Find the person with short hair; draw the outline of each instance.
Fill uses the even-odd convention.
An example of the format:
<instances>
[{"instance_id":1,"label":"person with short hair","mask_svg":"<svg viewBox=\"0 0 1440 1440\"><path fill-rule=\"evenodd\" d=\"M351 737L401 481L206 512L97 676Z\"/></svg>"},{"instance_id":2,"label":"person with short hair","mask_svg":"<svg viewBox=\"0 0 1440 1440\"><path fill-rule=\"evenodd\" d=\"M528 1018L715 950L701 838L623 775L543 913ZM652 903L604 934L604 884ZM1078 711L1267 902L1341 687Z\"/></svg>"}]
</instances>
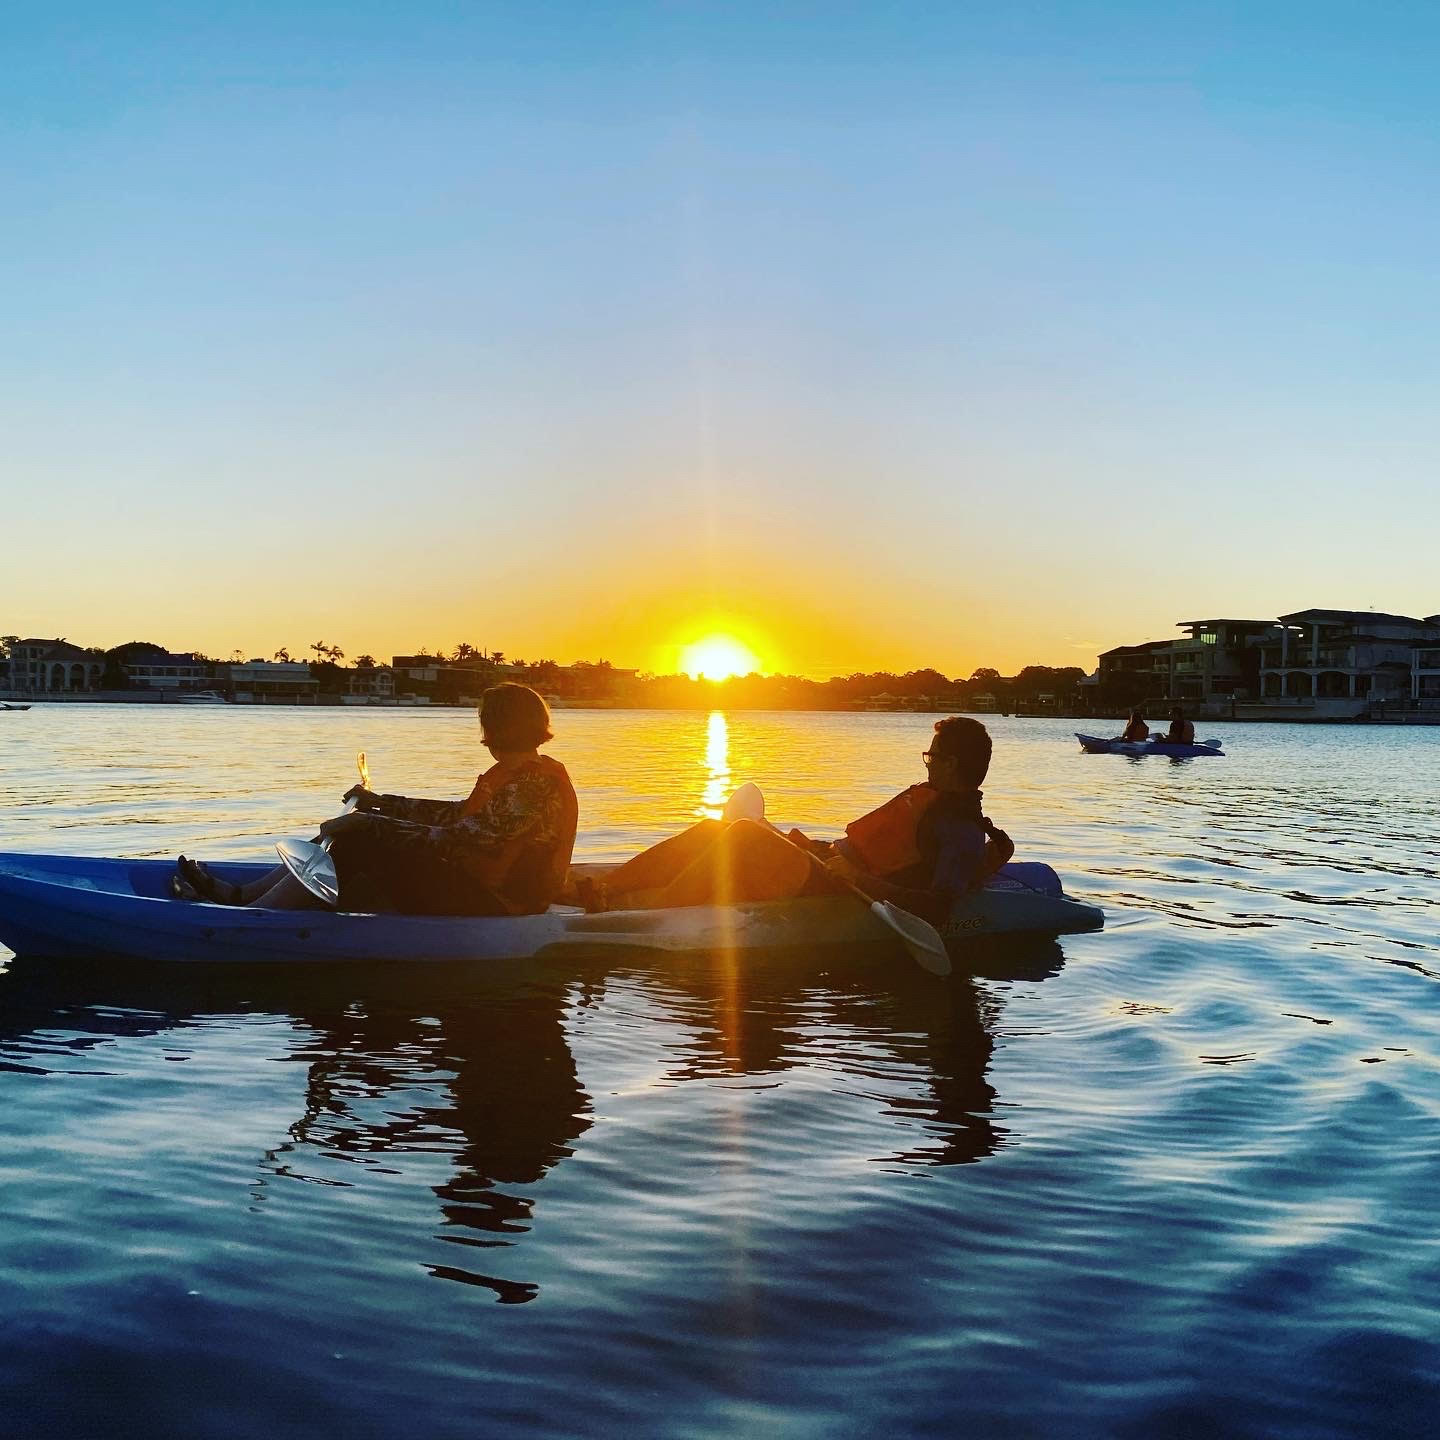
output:
<instances>
[{"instance_id":1,"label":"person with short hair","mask_svg":"<svg viewBox=\"0 0 1440 1440\"><path fill-rule=\"evenodd\" d=\"M982 814L980 789L991 757L991 739L983 724L966 716L936 721L931 747L923 755L929 777L848 826L845 837L834 842L815 841L796 828L784 834L761 819L705 820L641 853L601 880L584 880L578 894L589 909L661 908L834 894L855 886L872 899L889 900L934 923L943 923L958 896L979 887L1014 854L1014 844Z\"/></svg>"},{"instance_id":2,"label":"person with short hair","mask_svg":"<svg viewBox=\"0 0 1440 1440\"><path fill-rule=\"evenodd\" d=\"M845 837L834 843L824 860L827 870L874 899L890 901L937 925L944 922L957 898L980 887L1014 855L1014 843L983 814L981 789L992 755L992 739L982 723L970 717L949 717L936 722L934 738L923 756L928 778L847 827Z\"/></svg>"},{"instance_id":3,"label":"person with short hair","mask_svg":"<svg viewBox=\"0 0 1440 1440\"><path fill-rule=\"evenodd\" d=\"M479 711L481 742L495 758L465 800L445 801L376 794L357 785L344 795L357 808L322 824L319 835L329 840L340 887L339 909L437 915L495 916L541 913L558 897L567 877L577 830L578 802L564 765L537 750L553 737L545 699L528 686L507 682L486 690ZM225 904L305 909L319 903L283 866L247 886L232 886L212 875L204 865L180 856L173 888L179 896Z\"/></svg>"},{"instance_id":4,"label":"person with short hair","mask_svg":"<svg viewBox=\"0 0 1440 1440\"><path fill-rule=\"evenodd\" d=\"M1191 745L1195 743L1195 732L1193 722L1185 719L1182 706L1176 705L1170 709L1170 727L1163 738L1166 743Z\"/></svg>"}]
</instances>

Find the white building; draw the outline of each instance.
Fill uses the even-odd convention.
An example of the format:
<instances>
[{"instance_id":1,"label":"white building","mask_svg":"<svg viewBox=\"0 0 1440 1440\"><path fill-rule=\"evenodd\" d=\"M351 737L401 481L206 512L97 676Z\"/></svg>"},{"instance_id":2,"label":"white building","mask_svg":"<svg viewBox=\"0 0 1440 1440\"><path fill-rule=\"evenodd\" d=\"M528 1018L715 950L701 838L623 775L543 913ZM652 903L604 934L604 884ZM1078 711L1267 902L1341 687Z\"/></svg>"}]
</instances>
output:
<instances>
[{"instance_id":1,"label":"white building","mask_svg":"<svg viewBox=\"0 0 1440 1440\"><path fill-rule=\"evenodd\" d=\"M27 638L11 645L8 662L0 660L0 685L25 694L67 693L97 690L101 688L105 664L104 657L60 639Z\"/></svg>"},{"instance_id":2,"label":"white building","mask_svg":"<svg viewBox=\"0 0 1440 1440\"><path fill-rule=\"evenodd\" d=\"M1408 700L1416 693L1419 677L1418 659L1425 646L1440 647L1440 626L1433 617L1426 619L1371 611L1311 609L1279 617L1279 624L1261 639L1260 693L1265 699L1383 701Z\"/></svg>"},{"instance_id":3,"label":"white building","mask_svg":"<svg viewBox=\"0 0 1440 1440\"><path fill-rule=\"evenodd\" d=\"M320 683L311 675L310 666L307 662L271 662L253 660L230 665L230 682L236 701L240 703L263 703L271 701L290 701L313 700L318 693Z\"/></svg>"},{"instance_id":4,"label":"white building","mask_svg":"<svg viewBox=\"0 0 1440 1440\"><path fill-rule=\"evenodd\" d=\"M124 663L123 668L133 687L143 689L169 690L200 689L210 684L214 666L191 653L178 654L155 652L136 656L133 662Z\"/></svg>"}]
</instances>

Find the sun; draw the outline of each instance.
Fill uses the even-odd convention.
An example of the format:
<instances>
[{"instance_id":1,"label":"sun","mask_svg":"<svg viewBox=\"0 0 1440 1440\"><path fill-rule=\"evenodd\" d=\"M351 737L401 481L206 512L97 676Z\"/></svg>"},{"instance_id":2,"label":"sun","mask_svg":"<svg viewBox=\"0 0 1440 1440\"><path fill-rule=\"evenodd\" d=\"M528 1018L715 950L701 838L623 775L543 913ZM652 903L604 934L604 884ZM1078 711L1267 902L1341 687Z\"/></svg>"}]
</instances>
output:
<instances>
[{"instance_id":1,"label":"sun","mask_svg":"<svg viewBox=\"0 0 1440 1440\"><path fill-rule=\"evenodd\" d=\"M680 669L693 677L717 681L748 674L760 670L760 661L749 648L731 636L723 634L711 634L683 648L680 653Z\"/></svg>"}]
</instances>

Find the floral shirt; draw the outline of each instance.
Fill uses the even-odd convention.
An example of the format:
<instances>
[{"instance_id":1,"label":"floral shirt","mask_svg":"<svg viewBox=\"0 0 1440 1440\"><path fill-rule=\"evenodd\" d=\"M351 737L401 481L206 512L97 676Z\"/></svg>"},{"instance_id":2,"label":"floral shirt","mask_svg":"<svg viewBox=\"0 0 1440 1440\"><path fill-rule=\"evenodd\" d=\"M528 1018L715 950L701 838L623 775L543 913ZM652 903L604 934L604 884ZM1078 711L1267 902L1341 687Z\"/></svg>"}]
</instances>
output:
<instances>
[{"instance_id":1,"label":"floral shirt","mask_svg":"<svg viewBox=\"0 0 1440 1440\"><path fill-rule=\"evenodd\" d=\"M390 795L379 796L365 812L391 823L383 825L385 848L423 849L427 860L496 895L511 914L539 913L555 900L565 882L577 829L578 803L565 767L546 755L529 760L495 765L479 776L470 795L464 801L442 801Z\"/></svg>"}]
</instances>

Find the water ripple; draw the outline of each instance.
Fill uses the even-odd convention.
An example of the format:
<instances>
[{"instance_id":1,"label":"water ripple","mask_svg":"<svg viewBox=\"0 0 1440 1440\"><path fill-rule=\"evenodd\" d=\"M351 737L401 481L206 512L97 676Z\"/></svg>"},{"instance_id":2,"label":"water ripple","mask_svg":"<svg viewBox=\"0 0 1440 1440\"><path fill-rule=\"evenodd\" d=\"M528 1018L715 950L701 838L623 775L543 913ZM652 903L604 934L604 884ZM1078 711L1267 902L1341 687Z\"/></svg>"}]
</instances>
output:
<instances>
[{"instance_id":1,"label":"water ripple","mask_svg":"<svg viewBox=\"0 0 1440 1440\"><path fill-rule=\"evenodd\" d=\"M740 965L624 954L504 976L456 966L414 974L57 969L20 960L0 974L1 1373L9 1435L468 1434L1286 1436L1428 1434L1440 1397L1433 1197L1440 1178L1439 824L1432 734L1383 728L1225 727L1226 760L1169 764L1080 754L1063 723L993 719L997 747L985 805L1020 846L1108 910L1105 932L1066 940L974 945L944 986L884 955ZM362 747L384 789L457 795L479 766L473 717L460 712L327 713L76 706L28 711L0 754L0 846L79 853L258 855L334 810ZM773 816L827 834L910 779L929 717L559 713L557 746L583 793L582 856L616 857L712 808L723 777L764 783Z\"/></svg>"}]
</instances>

